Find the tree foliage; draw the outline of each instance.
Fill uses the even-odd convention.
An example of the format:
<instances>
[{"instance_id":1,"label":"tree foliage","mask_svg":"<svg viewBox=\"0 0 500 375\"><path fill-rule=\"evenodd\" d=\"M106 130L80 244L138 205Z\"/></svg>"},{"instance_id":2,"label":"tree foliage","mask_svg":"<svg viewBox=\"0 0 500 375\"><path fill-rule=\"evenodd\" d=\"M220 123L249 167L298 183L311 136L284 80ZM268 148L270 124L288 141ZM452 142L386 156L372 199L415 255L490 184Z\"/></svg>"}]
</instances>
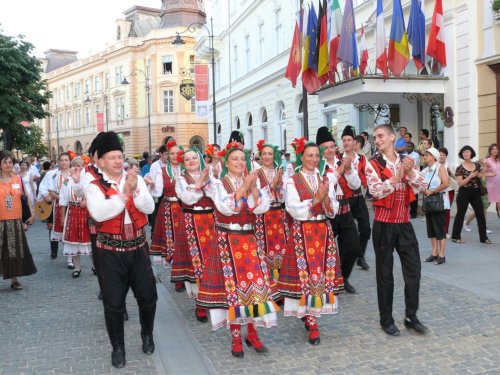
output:
<instances>
[{"instance_id":1,"label":"tree foliage","mask_svg":"<svg viewBox=\"0 0 500 375\"><path fill-rule=\"evenodd\" d=\"M49 115L43 108L47 104L51 94L47 89L47 83L41 79L42 67L41 61L32 55L33 47L22 35L15 37L4 35L0 28L0 127L3 131L4 148L9 150L13 148L24 149L30 144L30 128L26 128L19 124L23 121L33 123L35 119L41 119Z\"/></svg>"},{"instance_id":2,"label":"tree foliage","mask_svg":"<svg viewBox=\"0 0 500 375\"><path fill-rule=\"evenodd\" d=\"M26 133L27 137L20 142L24 144L23 150L24 154L29 154L27 155L39 157L48 155L48 151L47 147L44 142L43 135L43 129L38 126L34 124L31 124Z\"/></svg>"}]
</instances>

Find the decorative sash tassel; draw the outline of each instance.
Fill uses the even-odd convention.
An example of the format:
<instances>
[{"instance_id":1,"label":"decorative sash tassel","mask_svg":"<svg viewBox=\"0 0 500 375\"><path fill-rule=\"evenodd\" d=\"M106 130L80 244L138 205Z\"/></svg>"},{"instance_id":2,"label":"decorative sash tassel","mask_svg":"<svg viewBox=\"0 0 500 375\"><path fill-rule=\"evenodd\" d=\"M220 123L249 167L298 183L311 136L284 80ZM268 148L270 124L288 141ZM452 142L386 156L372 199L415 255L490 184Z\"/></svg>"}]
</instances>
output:
<instances>
[{"instance_id":1,"label":"decorative sash tassel","mask_svg":"<svg viewBox=\"0 0 500 375\"><path fill-rule=\"evenodd\" d=\"M273 301L268 301L268 302L256 304L249 306L243 306L229 307L229 315L228 317L230 321L234 321L238 318L251 318L262 317L267 314L279 311L280 307Z\"/></svg>"},{"instance_id":2,"label":"decorative sash tassel","mask_svg":"<svg viewBox=\"0 0 500 375\"><path fill-rule=\"evenodd\" d=\"M279 278L279 270L277 269L273 269L272 271L272 275L273 279L277 281Z\"/></svg>"}]
</instances>

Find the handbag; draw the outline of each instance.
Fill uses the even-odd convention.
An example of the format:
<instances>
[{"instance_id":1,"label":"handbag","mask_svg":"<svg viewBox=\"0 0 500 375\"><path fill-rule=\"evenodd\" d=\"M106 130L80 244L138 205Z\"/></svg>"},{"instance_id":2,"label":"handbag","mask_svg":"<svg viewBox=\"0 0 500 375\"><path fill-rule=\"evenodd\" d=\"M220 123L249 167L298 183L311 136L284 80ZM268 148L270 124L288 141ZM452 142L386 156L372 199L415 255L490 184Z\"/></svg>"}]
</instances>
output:
<instances>
[{"instance_id":1,"label":"handbag","mask_svg":"<svg viewBox=\"0 0 500 375\"><path fill-rule=\"evenodd\" d=\"M444 211L444 202L443 197L441 192L435 193L431 195L425 196L424 194L423 201L423 206L422 208L425 213L435 213ZM438 166L435 170L429 182L427 189L429 189L432 180L436 172L440 166Z\"/></svg>"},{"instance_id":2,"label":"handbag","mask_svg":"<svg viewBox=\"0 0 500 375\"><path fill-rule=\"evenodd\" d=\"M23 223L27 221L31 216L32 215L31 210L29 206L28 200L28 196L27 196L24 188L24 184L20 178L19 178L22 189L21 203L22 207L22 219Z\"/></svg>"}]
</instances>

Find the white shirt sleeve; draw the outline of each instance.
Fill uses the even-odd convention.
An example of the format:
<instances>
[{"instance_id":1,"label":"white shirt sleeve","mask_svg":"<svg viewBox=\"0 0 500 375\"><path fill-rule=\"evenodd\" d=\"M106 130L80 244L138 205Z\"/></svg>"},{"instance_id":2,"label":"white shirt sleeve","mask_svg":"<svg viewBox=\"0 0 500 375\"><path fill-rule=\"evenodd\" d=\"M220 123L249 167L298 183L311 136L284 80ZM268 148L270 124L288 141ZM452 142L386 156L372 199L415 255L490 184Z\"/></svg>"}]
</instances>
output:
<instances>
[{"instance_id":1,"label":"white shirt sleeve","mask_svg":"<svg viewBox=\"0 0 500 375\"><path fill-rule=\"evenodd\" d=\"M257 179L257 187L259 190L259 195L258 202L254 202L254 198L252 194L249 195L247 202L248 206L252 210L254 214L262 214L268 211L270 207L270 199L267 188L263 189L260 188L260 181L261 180Z\"/></svg>"},{"instance_id":2,"label":"white shirt sleeve","mask_svg":"<svg viewBox=\"0 0 500 375\"><path fill-rule=\"evenodd\" d=\"M199 201L203 196L203 191L196 189L194 184L188 184L186 180L183 176L179 176L176 180L175 189L177 197L184 203L188 205L193 205Z\"/></svg>"},{"instance_id":3,"label":"white shirt sleeve","mask_svg":"<svg viewBox=\"0 0 500 375\"><path fill-rule=\"evenodd\" d=\"M152 196L157 197L159 197L163 195L163 176L160 168L159 173L158 173L153 177L154 183L154 185L149 186L149 190Z\"/></svg>"},{"instance_id":4,"label":"white shirt sleeve","mask_svg":"<svg viewBox=\"0 0 500 375\"><path fill-rule=\"evenodd\" d=\"M299 195L295 186L293 179L289 178L285 185L285 206L287 211L293 218L297 220L304 221L308 219L310 215L310 210L312 206L313 199L309 199L302 201L300 200Z\"/></svg>"},{"instance_id":5,"label":"white shirt sleeve","mask_svg":"<svg viewBox=\"0 0 500 375\"><path fill-rule=\"evenodd\" d=\"M71 181L67 181L69 182L67 184L63 184L60 191L59 201L59 205L62 206L67 206L69 201L70 201L71 185Z\"/></svg>"},{"instance_id":6,"label":"white shirt sleeve","mask_svg":"<svg viewBox=\"0 0 500 375\"><path fill-rule=\"evenodd\" d=\"M55 172L56 171L48 171L43 178L40 183L38 193L37 200L40 201L44 199L48 194L50 189L52 178Z\"/></svg>"},{"instance_id":7,"label":"white shirt sleeve","mask_svg":"<svg viewBox=\"0 0 500 375\"><path fill-rule=\"evenodd\" d=\"M141 176L137 176L138 179L137 184L137 189L133 196L134 203L137 209L142 212L146 214L150 214L154 212L155 204L153 198L148 190L146 184Z\"/></svg>"},{"instance_id":8,"label":"white shirt sleeve","mask_svg":"<svg viewBox=\"0 0 500 375\"><path fill-rule=\"evenodd\" d=\"M361 180L360 180L358 172L353 168L352 167L349 173L344 173L344 176L350 189L355 190L359 189L361 185Z\"/></svg>"},{"instance_id":9,"label":"white shirt sleeve","mask_svg":"<svg viewBox=\"0 0 500 375\"><path fill-rule=\"evenodd\" d=\"M216 178L212 178L210 184L211 186L210 191L210 195L212 199L217 210L222 214L226 216L230 216L239 213L234 211L235 205L234 197L234 193L228 193L224 187L222 181Z\"/></svg>"}]
</instances>

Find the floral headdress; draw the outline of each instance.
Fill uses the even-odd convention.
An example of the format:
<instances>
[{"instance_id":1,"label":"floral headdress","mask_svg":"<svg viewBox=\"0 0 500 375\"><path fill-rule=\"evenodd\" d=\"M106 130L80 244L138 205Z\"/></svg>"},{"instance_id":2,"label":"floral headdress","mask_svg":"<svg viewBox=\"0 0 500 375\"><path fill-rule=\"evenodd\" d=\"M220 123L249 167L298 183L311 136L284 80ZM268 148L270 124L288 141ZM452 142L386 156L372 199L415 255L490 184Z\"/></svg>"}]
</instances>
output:
<instances>
[{"instance_id":1,"label":"floral headdress","mask_svg":"<svg viewBox=\"0 0 500 375\"><path fill-rule=\"evenodd\" d=\"M183 163L184 161L184 159L185 153L191 151L196 153L197 154L200 161L200 170L204 170L205 168L205 162L203 156L199 150L196 146L192 146L187 150L181 149L178 154L177 156L177 160L179 163Z\"/></svg>"},{"instance_id":2,"label":"floral headdress","mask_svg":"<svg viewBox=\"0 0 500 375\"><path fill-rule=\"evenodd\" d=\"M215 149L213 144L208 144L210 145L207 145L206 151L206 155L210 156L211 158L214 155Z\"/></svg>"},{"instance_id":3,"label":"floral headdress","mask_svg":"<svg viewBox=\"0 0 500 375\"><path fill-rule=\"evenodd\" d=\"M236 150L241 150L239 147L237 142L236 141L232 141L226 145L226 148L220 151L218 154L219 157L223 158L223 166L220 177L221 179L224 178L228 171L226 166L228 158L231 152L235 151ZM246 166L248 171L251 171L252 167L249 150L245 149L246 150L242 150L244 152L246 161Z\"/></svg>"},{"instance_id":4,"label":"floral headdress","mask_svg":"<svg viewBox=\"0 0 500 375\"><path fill-rule=\"evenodd\" d=\"M291 145L295 151L296 157L296 162L295 171L297 172L302 169L302 156L306 146L312 144L317 145L313 142L309 141L304 137L296 138L292 141ZM326 168L326 161L323 156L323 152L324 148L319 146L318 146L320 154L319 171L322 176L325 172Z\"/></svg>"},{"instance_id":5,"label":"floral headdress","mask_svg":"<svg viewBox=\"0 0 500 375\"><path fill-rule=\"evenodd\" d=\"M70 161L74 159L77 155L74 151L70 150L67 151L67 152L69 156L70 160Z\"/></svg>"},{"instance_id":6,"label":"floral headdress","mask_svg":"<svg viewBox=\"0 0 500 375\"><path fill-rule=\"evenodd\" d=\"M269 147L273 150L274 156L274 168L281 168L282 164L281 154L279 150L279 147L266 142L262 138L257 144L257 148L259 152L259 154L261 154L264 147Z\"/></svg>"},{"instance_id":7,"label":"floral headdress","mask_svg":"<svg viewBox=\"0 0 500 375\"><path fill-rule=\"evenodd\" d=\"M166 143L167 150L170 150L172 147L177 146L177 143L175 139L173 139Z\"/></svg>"},{"instance_id":8,"label":"floral headdress","mask_svg":"<svg viewBox=\"0 0 500 375\"><path fill-rule=\"evenodd\" d=\"M175 139L171 139L166 145L168 151L175 146L179 147L180 151L179 150L179 155L181 152L183 156L184 151L184 149L182 146L178 145ZM168 163L167 161L166 169L167 173L170 179L173 180L175 177L173 173L171 164L169 159ZM178 154L177 159L179 162L179 156ZM181 167L182 168L183 168L182 164Z\"/></svg>"}]
</instances>

